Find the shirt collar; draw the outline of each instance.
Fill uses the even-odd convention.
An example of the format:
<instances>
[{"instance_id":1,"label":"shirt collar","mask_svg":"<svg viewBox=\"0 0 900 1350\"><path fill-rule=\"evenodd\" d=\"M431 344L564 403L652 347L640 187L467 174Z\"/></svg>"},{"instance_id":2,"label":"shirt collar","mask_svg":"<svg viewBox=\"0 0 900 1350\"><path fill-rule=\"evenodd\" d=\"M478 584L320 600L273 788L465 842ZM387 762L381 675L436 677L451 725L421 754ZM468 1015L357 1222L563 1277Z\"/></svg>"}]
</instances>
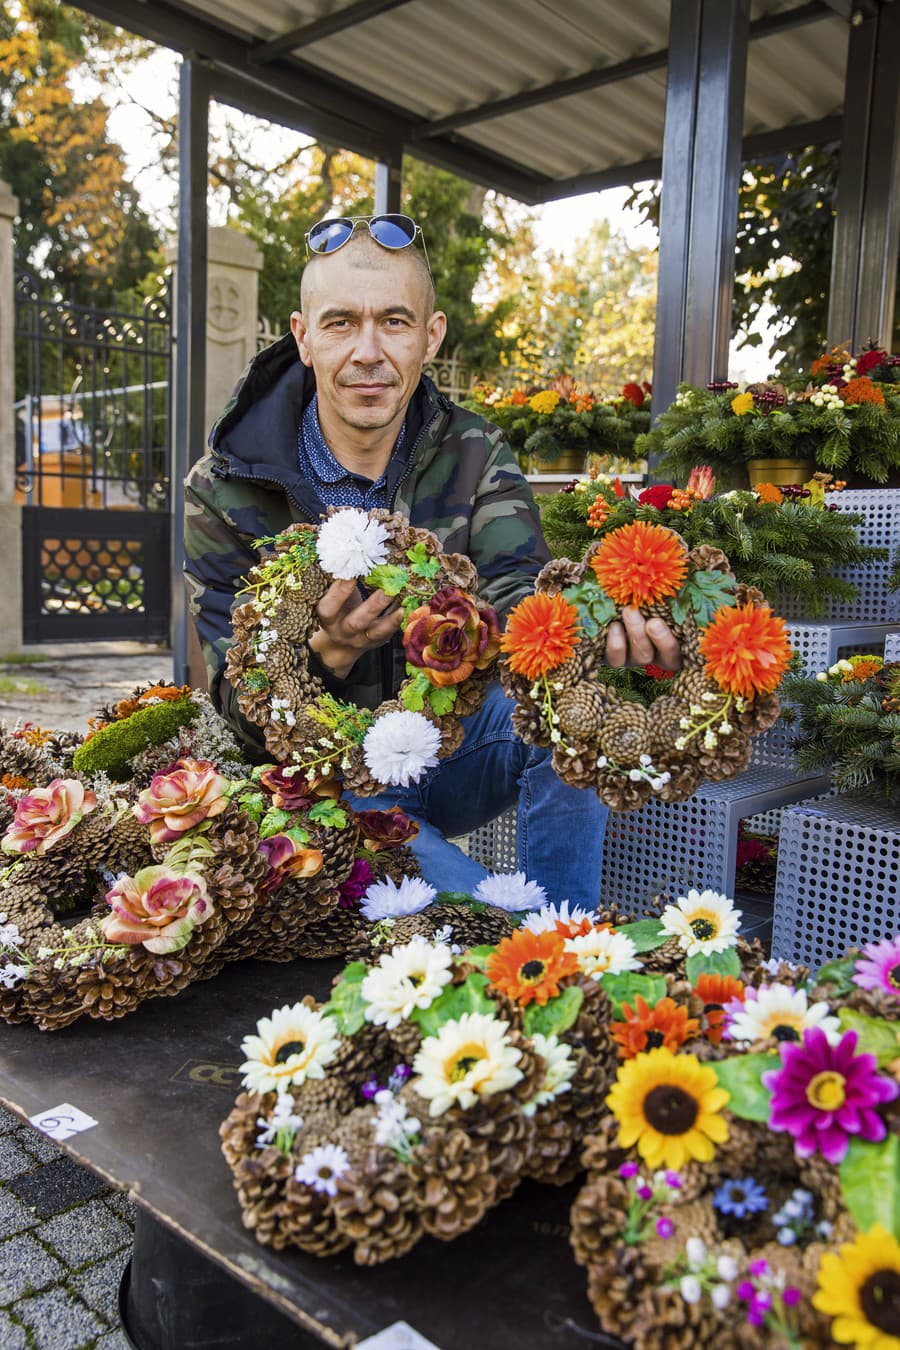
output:
<instances>
[{"instance_id":1,"label":"shirt collar","mask_svg":"<svg viewBox=\"0 0 900 1350\"><path fill-rule=\"evenodd\" d=\"M355 475L337 460L327 443L320 427L317 409L317 394L313 394L302 415L301 432L311 469L316 477L324 483L335 484L347 478L363 477L363 475ZM392 452L392 458L402 452L406 438L406 419L405 416ZM375 482L381 482L385 475L385 470Z\"/></svg>"}]
</instances>

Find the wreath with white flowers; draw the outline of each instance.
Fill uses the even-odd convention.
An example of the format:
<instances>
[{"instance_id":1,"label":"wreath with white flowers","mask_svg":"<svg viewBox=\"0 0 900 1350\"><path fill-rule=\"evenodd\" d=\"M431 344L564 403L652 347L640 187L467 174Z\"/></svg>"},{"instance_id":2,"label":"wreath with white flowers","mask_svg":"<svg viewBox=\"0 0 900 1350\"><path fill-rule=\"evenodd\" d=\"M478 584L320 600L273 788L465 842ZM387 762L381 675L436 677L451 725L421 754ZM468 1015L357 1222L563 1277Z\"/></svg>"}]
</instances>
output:
<instances>
[{"instance_id":1,"label":"wreath with white flowers","mask_svg":"<svg viewBox=\"0 0 900 1350\"><path fill-rule=\"evenodd\" d=\"M480 707L501 641L496 611L477 602L477 570L466 556L444 552L438 537L395 513L332 507L321 526L294 524L278 535L257 540L255 546L273 551L249 572L242 594L250 597L232 611L234 641L227 655L226 676L237 692L239 707L248 721L262 728L268 753L281 762L289 761L310 776L335 776L355 792L369 796L388 786L405 786L458 747L463 735L460 719ZM380 591L402 605L407 676L395 697L371 711L333 696L311 668L308 642L317 625L317 605L333 581L355 579L369 592Z\"/></svg>"}]
</instances>

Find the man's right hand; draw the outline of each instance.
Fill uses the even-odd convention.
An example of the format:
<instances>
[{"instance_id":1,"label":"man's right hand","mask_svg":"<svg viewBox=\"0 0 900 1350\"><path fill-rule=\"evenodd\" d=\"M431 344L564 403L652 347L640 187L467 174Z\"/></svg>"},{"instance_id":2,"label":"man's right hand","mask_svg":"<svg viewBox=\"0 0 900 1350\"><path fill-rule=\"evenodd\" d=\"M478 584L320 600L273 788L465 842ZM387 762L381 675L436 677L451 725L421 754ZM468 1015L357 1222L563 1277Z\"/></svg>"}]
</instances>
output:
<instances>
[{"instance_id":1,"label":"man's right hand","mask_svg":"<svg viewBox=\"0 0 900 1350\"><path fill-rule=\"evenodd\" d=\"M340 678L345 678L363 653L384 645L402 625L402 610L398 602L378 590L363 600L360 596L356 580L334 581L318 604L317 611L319 626L310 639L309 646L327 668Z\"/></svg>"}]
</instances>

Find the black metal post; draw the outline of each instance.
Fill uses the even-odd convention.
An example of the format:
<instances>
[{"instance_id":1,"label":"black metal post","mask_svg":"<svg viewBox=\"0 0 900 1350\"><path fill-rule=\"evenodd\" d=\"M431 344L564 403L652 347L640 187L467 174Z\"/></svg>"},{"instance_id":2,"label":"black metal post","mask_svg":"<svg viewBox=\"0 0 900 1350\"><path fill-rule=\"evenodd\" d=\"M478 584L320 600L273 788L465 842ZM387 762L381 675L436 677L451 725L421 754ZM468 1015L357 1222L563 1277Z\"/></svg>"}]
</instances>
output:
<instances>
[{"instance_id":1,"label":"black metal post","mask_svg":"<svg viewBox=\"0 0 900 1350\"><path fill-rule=\"evenodd\" d=\"M402 154L398 151L395 158L380 158L376 163L376 172L374 202L375 214L396 213L401 210L402 178Z\"/></svg>"},{"instance_id":2,"label":"black metal post","mask_svg":"<svg viewBox=\"0 0 900 1350\"><path fill-rule=\"evenodd\" d=\"M659 273L652 404L656 413L672 403L678 382L706 383L726 376L731 329L734 257L749 23L749 0L732 0L727 5L714 0L671 0L668 77L662 172Z\"/></svg>"},{"instance_id":3,"label":"black metal post","mask_svg":"<svg viewBox=\"0 0 900 1350\"><path fill-rule=\"evenodd\" d=\"M191 465L203 452L206 434L205 420L207 267L208 88L206 69L194 57L186 57L181 65L179 115L179 199L176 288L175 361L172 480L172 640L175 683L183 684L188 678L189 613L182 571L184 554L183 481Z\"/></svg>"},{"instance_id":4,"label":"black metal post","mask_svg":"<svg viewBox=\"0 0 900 1350\"><path fill-rule=\"evenodd\" d=\"M857 348L871 338L885 347L891 344L900 228L900 82L896 76L900 60L900 4L880 3L853 11L849 40L828 325L829 342Z\"/></svg>"}]
</instances>

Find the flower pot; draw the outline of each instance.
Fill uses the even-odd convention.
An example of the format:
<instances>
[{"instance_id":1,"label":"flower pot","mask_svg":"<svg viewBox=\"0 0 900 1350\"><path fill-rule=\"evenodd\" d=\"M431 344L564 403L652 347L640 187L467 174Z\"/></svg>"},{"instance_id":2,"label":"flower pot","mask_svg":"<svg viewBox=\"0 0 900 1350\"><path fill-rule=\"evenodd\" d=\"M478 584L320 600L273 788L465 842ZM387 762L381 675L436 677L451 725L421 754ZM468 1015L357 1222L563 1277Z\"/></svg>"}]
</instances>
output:
<instances>
[{"instance_id":1,"label":"flower pot","mask_svg":"<svg viewBox=\"0 0 900 1350\"><path fill-rule=\"evenodd\" d=\"M566 449L553 459L544 459L537 456L532 456L533 471L537 473L583 473L585 468L586 454L585 450L571 449Z\"/></svg>"},{"instance_id":2,"label":"flower pot","mask_svg":"<svg viewBox=\"0 0 900 1350\"><path fill-rule=\"evenodd\" d=\"M815 462L802 458L760 458L748 460L747 467L750 487L765 482L778 486L806 483L816 470Z\"/></svg>"}]
</instances>

